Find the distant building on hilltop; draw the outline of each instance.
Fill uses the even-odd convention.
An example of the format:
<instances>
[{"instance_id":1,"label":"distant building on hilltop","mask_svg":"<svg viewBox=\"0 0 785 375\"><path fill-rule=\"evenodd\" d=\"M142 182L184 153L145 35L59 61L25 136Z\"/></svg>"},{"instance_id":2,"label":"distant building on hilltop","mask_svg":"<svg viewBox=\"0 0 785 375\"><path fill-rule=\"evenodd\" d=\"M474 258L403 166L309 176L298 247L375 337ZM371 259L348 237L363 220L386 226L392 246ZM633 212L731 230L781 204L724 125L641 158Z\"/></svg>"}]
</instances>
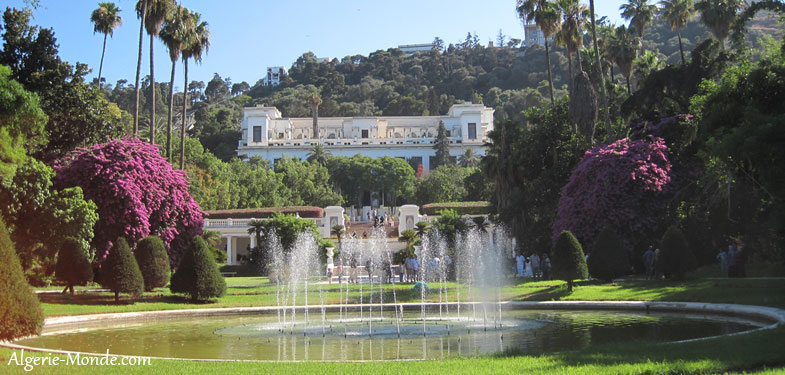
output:
<instances>
[{"instance_id":1,"label":"distant building on hilltop","mask_svg":"<svg viewBox=\"0 0 785 375\"><path fill-rule=\"evenodd\" d=\"M387 156L405 159L415 168L421 163L427 171L431 167L435 152L433 145L436 139L439 122L444 123L449 143L450 155L456 158L464 153L466 148L471 148L478 155L485 155L484 143L490 140L487 135L494 127L494 110L479 104L454 104L446 116L389 116L367 117L318 117L318 134L313 134L313 118L285 118L277 108L261 106L244 108L240 139L237 150L238 155L249 157L258 156L273 163L285 155L305 160L312 144L321 143L332 155L350 157L356 154L366 155L374 158Z\"/></svg>"},{"instance_id":2,"label":"distant building on hilltop","mask_svg":"<svg viewBox=\"0 0 785 375\"><path fill-rule=\"evenodd\" d=\"M524 43L526 47L532 46L536 44L545 45L545 39L541 30L538 25L531 23L533 24L524 24L525 38ZM549 41L553 39L550 37Z\"/></svg>"},{"instance_id":3,"label":"distant building on hilltop","mask_svg":"<svg viewBox=\"0 0 785 375\"><path fill-rule=\"evenodd\" d=\"M417 44L399 45L397 49L400 49L407 54L412 54L418 52L424 52L431 51L434 47L433 43L426 43L422 44Z\"/></svg>"},{"instance_id":4,"label":"distant building on hilltop","mask_svg":"<svg viewBox=\"0 0 785 375\"><path fill-rule=\"evenodd\" d=\"M287 73L286 69L283 67L268 67L266 76L263 78L262 83L263 86L278 86L283 78Z\"/></svg>"}]
</instances>

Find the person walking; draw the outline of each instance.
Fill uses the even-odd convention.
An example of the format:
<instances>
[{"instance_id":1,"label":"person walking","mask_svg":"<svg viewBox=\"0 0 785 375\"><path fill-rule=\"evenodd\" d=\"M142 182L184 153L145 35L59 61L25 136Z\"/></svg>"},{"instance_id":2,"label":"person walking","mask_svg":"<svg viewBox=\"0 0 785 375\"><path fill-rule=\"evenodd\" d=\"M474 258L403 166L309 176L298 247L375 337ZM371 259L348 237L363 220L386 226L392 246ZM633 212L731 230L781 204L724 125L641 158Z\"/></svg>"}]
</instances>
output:
<instances>
[{"instance_id":1,"label":"person walking","mask_svg":"<svg viewBox=\"0 0 785 375\"><path fill-rule=\"evenodd\" d=\"M645 266L646 279L649 280L653 279L654 275L654 269L655 253L654 249L651 244L643 255L644 266Z\"/></svg>"},{"instance_id":2,"label":"person walking","mask_svg":"<svg viewBox=\"0 0 785 375\"><path fill-rule=\"evenodd\" d=\"M716 257L716 258L720 263L721 272L723 276L727 277L728 275L728 252L722 248Z\"/></svg>"},{"instance_id":3,"label":"person walking","mask_svg":"<svg viewBox=\"0 0 785 375\"><path fill-rule=\"evenodd\" d=\"M520 254L516 257L517 275L517 277L521 278L524 276L525 266L526 259L524 255Z\"/></svg>"},{"instance_id":4,"label":"person walking","mask_svg":"<svg viewBox=\"0 0 785 375\"><path fill-rule=\"evenodd\" d=\"M550 259L548 255L544 253L543 258L541 264L543 279L544 280L551 280L551 267L552 267Z\"/></svg>"},{"instance_id":5,"label":"person walking","mask_svg":"<svg viewBox=\"0 0 785 375\"><path fill-rule=\"evenodd\" d=\"M530 257L531 261L533 277L536 279L539 279L541 275L540 264L540 259L539 254L535 253Z\"/></svg>"}]
</instances>

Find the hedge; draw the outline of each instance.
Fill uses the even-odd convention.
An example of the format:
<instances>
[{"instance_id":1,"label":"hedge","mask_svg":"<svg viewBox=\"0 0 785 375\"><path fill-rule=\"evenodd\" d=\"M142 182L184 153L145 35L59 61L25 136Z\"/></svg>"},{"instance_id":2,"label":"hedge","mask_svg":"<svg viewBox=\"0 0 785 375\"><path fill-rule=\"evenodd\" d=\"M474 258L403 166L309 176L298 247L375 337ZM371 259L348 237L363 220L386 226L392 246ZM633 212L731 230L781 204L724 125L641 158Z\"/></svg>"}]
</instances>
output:
<instances>
[{"instance_id":1,"label":"hedge","mask_svg":"<svg viewBox=\"0 0 785 375\"><path fill-rule=\"evenodd\" d=\"M423 205L422 208L423 213L431 216L438 215L441 210L448 209L454 210L460 215L487 215L491 213L492 207L491 203L487 201L476 201L474 202L454 202L434 203Z\"/></svg>"},{"instance_id":2,"label":"hedge","mask_svg":"<svg viewBox=\"0 0 785 375\"><path fill-rule=\"evenodd\" d=\"M274 207L250 209L237 209L210 211L208 213L208 219L228 219L226 218L239 219L254 218L258 219L271 218L274 213L291 214L298 214L302 218L322 218L324 215L324 209L319 207L311 206L290 206L286 207Z\"/></svg>"}]
</instances>

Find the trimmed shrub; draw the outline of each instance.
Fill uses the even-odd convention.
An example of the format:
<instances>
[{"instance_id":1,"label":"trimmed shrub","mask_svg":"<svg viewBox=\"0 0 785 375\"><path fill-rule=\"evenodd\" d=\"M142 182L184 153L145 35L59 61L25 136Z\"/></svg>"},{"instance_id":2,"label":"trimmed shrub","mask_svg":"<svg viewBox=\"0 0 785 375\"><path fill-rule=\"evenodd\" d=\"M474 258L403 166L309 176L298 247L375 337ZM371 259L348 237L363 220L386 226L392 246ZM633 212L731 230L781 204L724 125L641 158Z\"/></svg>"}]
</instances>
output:
<instances>
[{"instance_id":1,"label":"trimmed shrub","mask_svg":"<svg viewBox=\"0 0 785 375\"><path fill-rule=\"evenodd\" d=\"M68 290L74 295L74 285L83 285L93 279L92 266L80 242L70 237L65 239L59 251L56 264L55 271L56 278L66 284L63 294Z\"/></svg>"},{"instance_id":2,"label":"trimmed shrub","mask_svg":"<svg viewBox=\"0 0 785 375\"><path fill-rule=\"evenodd\" d=\"M138 243L134 254L135 258L143 277L145 291L151 291L156 288L166 286L170 277L170 266L166 249L163 241L158 236L147 236Z\"/></svg>"},{"instance_id":3,"label":"trimmed shrub","mask_svg":"<svg viewBox=\"0 0 785 375\"><path fill-rule=\"evenodd\" d=\"M621 240L616 233L610 226L606 226L600 232L596 238L587 262L588 269L591 276L600 280L611 281L615 278L624 275L628 272L630 267L627 253L625 251Z\"/></svg>"},{"instance_id":4,"label":"trimmed shrub","mask_svg":"<svg viewBox=\"0 0 785 375\"><path fill-rule=\"evenodd\" d=\"M119 304L119 293L125 293L135 297L140 296L144 288L144 279L135 259L127 242L124 238L120 237L116 241L111 248L108 255L101 265L100 280L100 284L105 288L112 290L115 294L115 302Z\"/></svg>"},{"instance_id":5,"label":"trimmed shrub","mask_svg":"<svg viewBox=\"0 0 785 375\"><path fill-rule=\"evenodd\" d=\"M657 271L665 275L666 278L683 279L686 273L696 267L696 259L682 231L674 226L670 226L662 237L660 244L660 253L656 260L656 267Z\"/></svg>"},{"instance_id":6,"label":"trimmed shrub","mask_svg":"<svg viewBox=\"0 0 785 375\"><path fill-rule=\"evenodd\" d=\"M573 280L578 279L584 279L588 277L588 272L584 254L582 247L575 236L569 231L562 231L557 238L553 249L552 270L552 274L555 279L563 280L568 283L568 291L572 293L573 284Z\"/></svg>"},{"instance_id":7,"label":"trimmed shrub","mask_svg":"<svg viewBox=\"0 0 785 375\"><path fill-rule=\"evenodd\" d=\"M38 299L32 292L26 280L19 260L6 228L4 221L0 218L0 286L0 334L0 340L9 340L39 333L43 320L43 313Z\"/></svg>"},{"instance_id":8,"label":"trimmed shrub","mask_svg":"<svg viewBox=\"0 0 785 375\"><path fill-rule=\"evenodd\" d=\"M490 202L484 201L477 201L473 202L456 202L434 203L427 204L422 206L423 213L433 216L434 215L440 215L440 211L447 209L451 209L460 215L487 215L491 213L492 209Z\"/></svg>"},{"instance_id":9,"label":"trimmed shrub","mask_svg":"<svg viewBox=\"0 0 785 375\"><path fill-rule=\"evenodd\" d=\"M211 298L223 296L226 290L226 283L209 251L208 245L201 237L195 236L192 241L190 251L186 251L182 262L173 275L171 279L171 284L170 288L173 293L180 293L189 295L193 301L205 300Z\"/></svg>"}]
</instances>

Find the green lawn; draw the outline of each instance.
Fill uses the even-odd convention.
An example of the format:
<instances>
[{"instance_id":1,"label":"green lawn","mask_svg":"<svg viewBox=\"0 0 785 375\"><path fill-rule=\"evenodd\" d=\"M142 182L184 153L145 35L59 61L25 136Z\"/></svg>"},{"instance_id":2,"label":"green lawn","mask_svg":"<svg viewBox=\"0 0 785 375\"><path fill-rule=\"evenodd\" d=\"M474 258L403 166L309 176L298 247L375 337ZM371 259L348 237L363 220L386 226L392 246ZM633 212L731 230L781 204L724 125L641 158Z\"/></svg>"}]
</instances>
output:
<instances>
[{"instance_id":1,"label":"green lawn","mask_svg":"<svg viewBox=\"0 0 785 375\"><path fill-rule=\"evenodd\" d=\"M276 363L153 361L152 367L103 367L91 368L75 366L43 367L32 373L73 374L104 373L140 374L145 373L202 373L209 374L269 372L273 373L366 374L436 373L467 374L483 373L568 374L703 374L752 372L766 374L785 374L785 326L776 330L681 344L660 344L645 342L634 344L596 346L589 349L545 355L521 355L509 353L486 357L435 361L417 361L366 363ZM593 281L580 281L572 294L567 294L565 282L558 281L521 282L505 286L501 291L503 299L521 301L554 300L620 300L685 301L750 304L785 308L785 280L715 279L699 279L686 281L657 281L635 280L612 283ZM227 295L209 303L191 304L184 297L173 295L164 288L155 293L147 293L133 303L114 304L113 294L90 292L73 296L51 293L39 294L46 316L108 312L276 305L276 287L260 276L227 278ZM384 302L392 302L393 289L399 302L419 301L420 294L411 290L411 283L383 286ZM12 351L0 348L0 373L26 374L20 367L7 365ZM340 296L337 284L323 285L321 298L327 303L337 303ZM360 285L350 285L349 302L360 302ZM312 284L308 302L314 304L320 301L318 286ZM456 301L458 284L448 282L449 300ZM438 284L431 283L430 301L439 301ZM370 295L365 283L362 294L364 303ZM465 300L469 290L462 287L461 294ZM373 302L377 302L379 292L376 288Z\"/></svg>"}]
</instances>

